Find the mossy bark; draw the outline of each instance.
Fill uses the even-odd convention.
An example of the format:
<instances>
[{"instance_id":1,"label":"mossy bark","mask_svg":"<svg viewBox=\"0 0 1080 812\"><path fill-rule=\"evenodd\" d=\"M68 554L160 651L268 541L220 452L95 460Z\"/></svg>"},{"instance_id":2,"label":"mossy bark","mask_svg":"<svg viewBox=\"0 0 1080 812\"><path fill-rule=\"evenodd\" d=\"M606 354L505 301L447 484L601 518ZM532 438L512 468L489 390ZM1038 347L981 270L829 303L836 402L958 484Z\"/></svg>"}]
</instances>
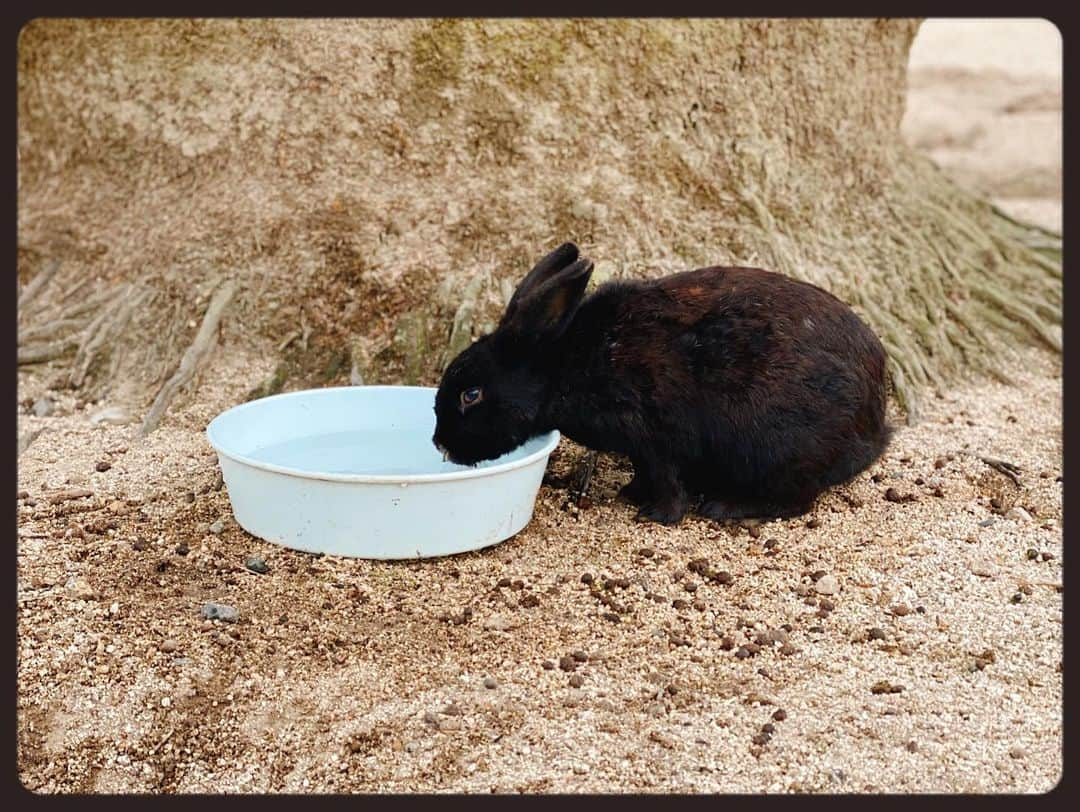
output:
<instances>
[{"instance_id":1,"label":"mossy bark","mask_svg":"<svg viewBox=\"0 0 1080 812\"><path fill-rule=\"evenodd\" d=\"M709 264L754 264L814 281L848 301L876 328L890 352L893 383L900 405L913 410L919 394L973 370L1001 373L998 334L1060 348L1061 239L1010 220L952 184L900 142L907 53L918 23L910 20L36 20L23 29L19 43L19 274L24 282L56 258L63 263L29 329L63 314L62 293L88 274L99 292L122 282L153 291L151 312L129 314L110 341L146 340L147 350L87 368L87 376L127 373L150 384L184 352L206 298L223 273L239 282L226 342L251 342L273 353L305 318L312 342L288 349L290 378L274 386L359 374L366 382L433 382L451 352L497 318L509 285L541 254L562 240L575 240L614 277L652 276ZM358 339L371 349L372 370L358 370L348 354Z\"/></svg>"}]
</instances>

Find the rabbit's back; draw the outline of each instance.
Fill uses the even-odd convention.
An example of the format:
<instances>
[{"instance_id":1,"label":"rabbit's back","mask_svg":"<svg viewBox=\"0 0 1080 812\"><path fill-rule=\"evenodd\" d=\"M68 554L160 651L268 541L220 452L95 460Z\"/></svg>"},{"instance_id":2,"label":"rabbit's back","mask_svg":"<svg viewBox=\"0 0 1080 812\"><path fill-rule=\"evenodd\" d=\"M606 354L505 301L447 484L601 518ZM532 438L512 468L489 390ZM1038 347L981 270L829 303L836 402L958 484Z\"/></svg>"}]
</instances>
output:
<instances>
[{"instance_id":1,"label":"rabbit's back","mask_svg":"<svg viewBox=\"0 0 1080 812\"><path fill-rule=\"evenodd\" d=\"M600 346L590 363L600 378L606 371L621 394L625 411L681 460L687 473L700 472L704 487L756 494L766 487L792 499L846 480L871 463L886 446L890 432L885 419L885 353L878 339L847 305L818 287L758 268L704 268L645 282L615 283L601 287L584 305L577 321L592 335L578 334L579 346Z\"/></svg>"}]
</instances>

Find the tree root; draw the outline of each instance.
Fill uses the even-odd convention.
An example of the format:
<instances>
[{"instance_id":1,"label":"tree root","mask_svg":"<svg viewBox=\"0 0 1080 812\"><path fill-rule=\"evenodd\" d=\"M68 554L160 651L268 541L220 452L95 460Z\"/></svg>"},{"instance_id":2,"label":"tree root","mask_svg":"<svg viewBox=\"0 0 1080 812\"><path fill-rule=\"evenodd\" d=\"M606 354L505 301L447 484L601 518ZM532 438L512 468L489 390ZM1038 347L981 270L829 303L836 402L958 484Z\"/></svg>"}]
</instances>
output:
<instances>
[{"instance_id":1,"label":"tree root","mask_svg":"<svg viewBox=\"0 0 1080 812\"><path fill-rule=\"evenodd\" d=\"M17 307L20 312L24 312L48 284L56 273L60 266L60 260L52 260L26 285L20 294Z\"/></svg>"},{"instance_id":2,"label":"tree root","mask_svg":"<svg viewBox=\"0 0 1080 812\"><path fill-rule=\"evenodd\" d=\"M17 353L17 365L24 365L48 362L69 355L77 350L79 343L77 339L71 338L53 342L48 344L19 347Z\"/></svg>"},{"instance_id":3,"label":"tree root","mask_svg":"<svg viewBox=\"0 0 1080 812\"><path fill-rule=\"evenodd\" d=\"M892 394L913 423L917 417L918 402L925 389L942 387L977 372L1009 383L1000 334L1061 353L1062 289L1061 236L1015 219L959 188L927 160L911 153L900 156L893 182L882 191L881 210L867 211L865 229L857 222L838 221L831 232L829 213L811 212L807 223L767 209L758 191L743 189L743 201L752 214L741 233L749 240L750 253L775 257L779 269L806 280L805 268L836 268L838 272L822 274L825 285L864 316L887 348ZM798 235L813 234L800 248Z\"/></svg>"},{"instance_id":4,"label":"tree root","mask_svg":"<svg viewBox=\"0 0 1080 812\"><path fill-rule=\"evenodd\" d=\"M136 309L144 305L151 295L151 291L145 289L137 291L132 296L132 286L126 285L117 290L113 299L90 324L84 331L69 377L69 385L75 388L82 386L91 368L102 352L112 349L115 340L127 325Z\"/></svg>"},{"instance_id":5,"label":"tree root","mask_svg":"<svg viewBox=\"0 0 1080 812\"><path fill-rule=\"evenodd\" d=\"M183 356L176 372L162 387L158 393L138 432L138 437L144 437L156 429L177 392L191 380L199 367L207 358L216 342L219 323L236 290L236 281L229 279L219 286L210 300L201 325L194 340Z\"/></svg>"},{"instance_id":6,"label":"tree root","mask_svg":"<svg viewBox=\"0 0 1080 812\"><path fill-rule=\"evenodd\" d=\"M87 323L85 319L58 319L19 331L17 339L18 345L22 346L34 341L56 338L58 335L68 331L85 327Z\"/></svg>"}]
</instances>

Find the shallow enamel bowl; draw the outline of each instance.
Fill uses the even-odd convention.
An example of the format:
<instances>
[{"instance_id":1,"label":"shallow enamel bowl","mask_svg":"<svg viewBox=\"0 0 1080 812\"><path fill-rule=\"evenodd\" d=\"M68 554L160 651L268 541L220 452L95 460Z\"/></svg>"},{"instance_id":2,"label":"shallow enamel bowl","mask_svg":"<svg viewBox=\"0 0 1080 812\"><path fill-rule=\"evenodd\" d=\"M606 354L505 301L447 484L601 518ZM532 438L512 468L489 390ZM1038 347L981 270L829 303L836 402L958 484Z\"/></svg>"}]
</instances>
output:
<instances>
[{"instance_id":1,"label":"shallow enamel bowl","mask_svg":"<svg viewBox=\"0 0 1080 812\"><path fill-rule=\"evenodd\" d=\"M207 426L208 441L216 449L234 515L240 526L257 537L298 550L372 559L403 559L441 556L488 547L512 536L529 523L548 458L560 439L557 431L539 436L500 458L469 467L445 461L432 442L435 423L433 388L394 386L358 386L298 391L255 400L224 411Z\"/></svg>"}]
</instances>

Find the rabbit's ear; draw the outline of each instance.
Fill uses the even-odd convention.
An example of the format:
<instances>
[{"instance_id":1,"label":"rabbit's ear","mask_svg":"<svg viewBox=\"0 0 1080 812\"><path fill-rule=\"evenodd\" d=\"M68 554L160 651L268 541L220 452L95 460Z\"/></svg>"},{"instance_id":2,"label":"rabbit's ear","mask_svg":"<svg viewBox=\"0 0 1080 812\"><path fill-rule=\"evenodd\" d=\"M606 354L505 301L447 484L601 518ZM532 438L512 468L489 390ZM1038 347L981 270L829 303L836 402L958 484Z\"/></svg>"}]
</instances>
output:
<instances>
[{"instance_id":1,"label":"rabbit's ear","mask_svg":"<svg viewBox=\"0 0 1080 812\"><path fill-rule=\"evenodd\" d=\"M585 289L593 270L593 262L587 259L579 259L537 285L521 297L512 311L509 307L500 324L501 328L529 341L549 341L558 338L569 325L585 294Z\"/></svg>"},{"instance_id":2,"label":"rabbit's ear","mask_svg":"<svg viewBox=\"0 0 1080 812\"><path fill-rule=\"evenodd\" d=\"M523 297L533 290L543 281L555 273L567 267L577 259L579 252L577 246L570 242L563 244L541 259L519 284L507 306L505 317L509 317Z\"/></svg>"}]
</instances>

